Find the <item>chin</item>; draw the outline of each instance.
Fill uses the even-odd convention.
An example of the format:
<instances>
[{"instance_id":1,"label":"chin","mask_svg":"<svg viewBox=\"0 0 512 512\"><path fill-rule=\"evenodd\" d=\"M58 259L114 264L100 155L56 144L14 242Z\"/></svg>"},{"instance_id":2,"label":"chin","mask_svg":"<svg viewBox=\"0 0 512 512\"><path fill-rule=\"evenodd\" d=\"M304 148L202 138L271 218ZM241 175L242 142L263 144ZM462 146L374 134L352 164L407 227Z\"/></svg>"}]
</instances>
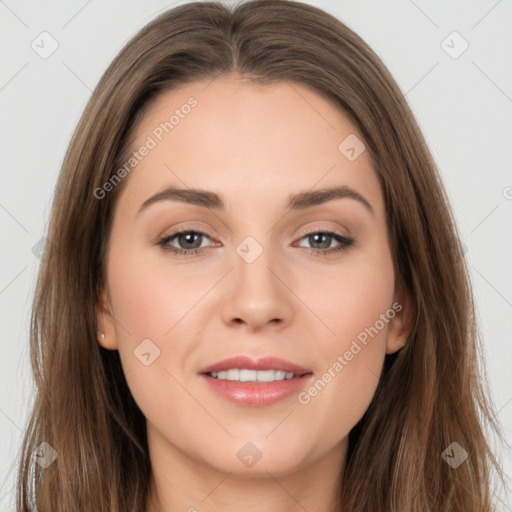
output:
<instances>
[{"instance_id":1,"label":"chin","mask_svg":"<svg viewBox=\"0 0 512 512\"><path fill-rule=\"evenodd\" d=\"M250 440L233 439L229 445L223 445L220 450L203 455L204 461L218 471L250 477L268 477L270 473L275 476L291 474L299 469L304 462L304 444L284 444L276 438L274 443L269 439L262 437L260 441L257 437Z\"/></svg>"}]
</instances>

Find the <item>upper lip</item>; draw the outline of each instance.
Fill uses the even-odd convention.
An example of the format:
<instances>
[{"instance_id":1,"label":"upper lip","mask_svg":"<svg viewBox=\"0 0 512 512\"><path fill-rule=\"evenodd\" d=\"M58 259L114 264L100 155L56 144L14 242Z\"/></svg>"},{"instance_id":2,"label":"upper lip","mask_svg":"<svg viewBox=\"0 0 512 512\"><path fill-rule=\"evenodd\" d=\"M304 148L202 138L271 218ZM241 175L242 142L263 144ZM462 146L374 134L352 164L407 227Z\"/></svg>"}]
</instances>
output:
<instances>
[{"instance_id":1,"label":"upper lip","mask_svg":"<svg viewBox=\"0 0 512 512\"><path fill-rule=\"evenodd\" d=\"M292 372L298 375L302 375L307 373L311 373L311 370L302 367L283 359L274 357L265 357L255 360L247 356L241 355L229 358L205 367L198 372L203 374L208 373L228 370L229 369L236 369L267 370L279 370L287 372Z\"/></svg>"}]
</instances>

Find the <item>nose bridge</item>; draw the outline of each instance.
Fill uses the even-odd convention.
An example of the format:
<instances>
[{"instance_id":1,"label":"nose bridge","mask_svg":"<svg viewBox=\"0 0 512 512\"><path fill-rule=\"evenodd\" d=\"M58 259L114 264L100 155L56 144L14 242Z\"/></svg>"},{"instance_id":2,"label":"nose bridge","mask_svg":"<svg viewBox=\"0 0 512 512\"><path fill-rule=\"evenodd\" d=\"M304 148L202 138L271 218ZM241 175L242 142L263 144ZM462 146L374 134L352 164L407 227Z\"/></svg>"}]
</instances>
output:
<instances>
[{"instance_id":1,"label":"nose bridge","mask_svg":"<svg viewBox=\"0 0 512 512\"><path fill-rule=\"evenodd\" d=\"M278 266L275 256L275 249L271 247L272 240L270 236L259 234L258 239L254 236L250 235L246 236L236 247L235 251L237 256L235 259L235 277L237 281L237 290L247 293L249 292L253 295L253 299L268 301L276 294L280 294L279 286L276 279L275 274L271 269Z\"/></svg>"},{"instance_id":2,"label":"nose bridge","mask_svg":"<svg viewBox=\"0 0 512 512\"><path fill-rule=\"evenodd\" d=\"M290 321L292 311L288 289L283 283L285 277L279 275L281 266L272 245L272 237L263 232L256 236L248 235L235 247L234 270L232 274L233 286L224 304L223 314L225 322L242 321L255 329L273 321L285 324Z\"/></svg>"}]
</instances>

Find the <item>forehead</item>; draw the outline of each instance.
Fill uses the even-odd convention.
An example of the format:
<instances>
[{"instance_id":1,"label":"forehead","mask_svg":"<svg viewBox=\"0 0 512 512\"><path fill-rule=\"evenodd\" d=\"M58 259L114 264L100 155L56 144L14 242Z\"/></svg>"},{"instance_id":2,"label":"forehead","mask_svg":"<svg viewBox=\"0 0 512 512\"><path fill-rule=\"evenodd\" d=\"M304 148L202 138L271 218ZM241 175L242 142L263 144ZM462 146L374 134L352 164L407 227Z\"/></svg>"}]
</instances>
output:
<instances>
[{"instance_id":1,"label":"forehead","mask_svg":"<svg viewBox=\"0 0 512 512\"><path fill-rule=\"evenodd\" d=\"M131 151L137 151L145 146L149 148L130 173L126 189L121 196L125 202L139 206L147 196L166 186L212 190L227 198L227 204L235 205L238 199L241 204L261 207L261 201L283 201L293 192L339 185L347 185L370 197L376 209L382 209L382 198L376 174L360 133L354 124L329 100L302 85L286 81L263 85L254 83L237 76L226 76L218 79L190 83L162 94L153 102L136 128Z\"/></svg>"}]
</instances>

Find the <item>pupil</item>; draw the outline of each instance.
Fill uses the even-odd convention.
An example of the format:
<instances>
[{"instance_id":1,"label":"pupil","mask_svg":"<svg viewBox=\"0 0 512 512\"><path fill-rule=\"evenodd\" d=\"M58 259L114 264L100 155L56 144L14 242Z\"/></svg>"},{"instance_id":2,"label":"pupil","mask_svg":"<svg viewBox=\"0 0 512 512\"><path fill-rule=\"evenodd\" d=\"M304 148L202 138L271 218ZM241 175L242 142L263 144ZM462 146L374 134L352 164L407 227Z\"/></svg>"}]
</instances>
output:
<instances>
[{"instance_id":1,"label":"pupil","mask_svg":"<svg viewBox=\"0 0 512 512\"><path fill-rule=\"evenodd\" d=\"M198 237L202 236L197 233L188 233L186 234L181 236L182 240L184 237L185 241L185 245L189 243L193 243L193 240L189 240L190 236L192 238L196 236ZM193 247L191 248L195 248L197 247ZM197 240L196 241L197 243Z\"/></svg>"},{"instance_id":2,"label":"pupil","mask_svg":"<svg viewBox=\"0 0 512 512\"><path fill-rule=\"evenodd\" d=\"M322 237L326 237L329 241L330 235L318 233L312 235L311 236L315 238L317 237L321 238ZM330 243L325 244L325 241L323 245L321 248L324 249L329 248ZM316 239L314 243L317 243ZM321 244L322 244L322 242L318 242Z\"/></svg>"}]
</instances>

